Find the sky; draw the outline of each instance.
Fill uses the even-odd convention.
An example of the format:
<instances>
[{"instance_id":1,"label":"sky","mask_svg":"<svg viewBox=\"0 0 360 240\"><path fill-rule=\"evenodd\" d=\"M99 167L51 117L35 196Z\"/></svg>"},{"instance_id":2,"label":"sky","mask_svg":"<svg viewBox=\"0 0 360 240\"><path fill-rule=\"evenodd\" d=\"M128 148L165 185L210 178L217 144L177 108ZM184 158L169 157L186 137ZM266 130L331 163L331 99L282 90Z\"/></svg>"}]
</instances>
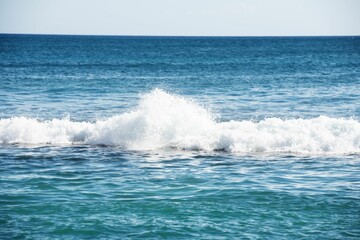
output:
<instances>
[{"instance_id":1,"label":"sky","mask_svg":"<svg viewBox=\"0 0 360 240\"><path fill-rule=\"evenodd\" d=\"M62 34L109 35L152 35L175 36L311 36L334 35L360 35L360 0L0 0L0 33Z\"/></svg>"}]
</instances>

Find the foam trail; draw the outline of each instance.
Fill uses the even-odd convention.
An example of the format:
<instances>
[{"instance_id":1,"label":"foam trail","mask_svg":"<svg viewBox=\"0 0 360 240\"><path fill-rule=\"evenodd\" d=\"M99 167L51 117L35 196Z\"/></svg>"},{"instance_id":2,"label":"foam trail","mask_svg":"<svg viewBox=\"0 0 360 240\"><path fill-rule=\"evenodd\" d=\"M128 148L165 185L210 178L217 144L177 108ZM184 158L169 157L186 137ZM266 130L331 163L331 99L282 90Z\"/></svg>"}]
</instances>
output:
<instances>
[{"instance_id":1,"label":"foam trail","mask_svg":"<svg viewBox=\"0 0 360 240\"><path fill-rule=\"evenodd\" d=\"M74 122L67 119L55 119L47 121L41 121L36 119L23 117L16 117L0 120L0 144L7 144L19 143L24 144L85 144L94 145L98 144L116 146L131 150L182 149L187 150L204 150L209 151L220 150L243 153L255 153L259 152L274 153L282 153L340 154L360 153L360 122L353 119L346 119L332 118L323 116L311 119L300 119L284 120L277 118L269 118L259 122L247 121L234 121L218 123L207 110L187 99L157 89L143 96L137 108L132 111L103 120L99 120L94 123L86 122Z\"/></svg>"}]
</instances>

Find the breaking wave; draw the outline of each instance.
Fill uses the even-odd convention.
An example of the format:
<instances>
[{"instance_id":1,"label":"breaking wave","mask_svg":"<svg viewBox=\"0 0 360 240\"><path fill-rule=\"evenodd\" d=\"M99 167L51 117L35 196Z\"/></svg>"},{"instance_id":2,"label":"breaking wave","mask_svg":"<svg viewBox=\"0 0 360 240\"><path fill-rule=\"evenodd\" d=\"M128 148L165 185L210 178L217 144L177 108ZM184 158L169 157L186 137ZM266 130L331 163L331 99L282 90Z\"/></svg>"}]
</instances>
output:
<instances>
[{"instance_id":1,"label":"breaking wave","mask_svg":"<svg viewBox=\"0 0 360 240\"><path fill-rule=\"evenodd\" d=\"M126 149L135 150L175 149L188 150L200 150L211 151L218 150L243 153L253 153L257 152L276 153L345 154L360 153L360 122L354 119L333 118L322 116L311 119L298 119L284 120L277 118L269 118L258 122L250 121L239 121L217 122L211 113L191 100L156 89L142 97L137 108L132 111L94 122L75 122L68 119L55 119L47 121L42 121L33 118L19 117L0 119L0 144L51 144L55 145L66 144L81 144L119 146Z\"/></svg>"}]
</instances>

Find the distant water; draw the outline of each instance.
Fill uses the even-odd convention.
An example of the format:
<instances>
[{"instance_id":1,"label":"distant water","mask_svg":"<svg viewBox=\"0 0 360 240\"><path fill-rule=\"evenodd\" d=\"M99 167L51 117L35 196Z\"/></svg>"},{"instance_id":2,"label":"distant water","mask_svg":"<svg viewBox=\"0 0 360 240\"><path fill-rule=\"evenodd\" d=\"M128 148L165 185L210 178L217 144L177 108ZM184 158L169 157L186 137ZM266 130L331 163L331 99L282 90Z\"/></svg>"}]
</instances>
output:
<instances>
[{"instance_id":1,"label":"distant water","mask_svg":"<svg viewBox=\"0 0 360 240\"><path fill-rule=\"evenodd\" d=\"M286 239L360 239L360 37L227 38L49 36L17 35L0 35L0 237L6 239Z\"/></svg>"}]
</instances>

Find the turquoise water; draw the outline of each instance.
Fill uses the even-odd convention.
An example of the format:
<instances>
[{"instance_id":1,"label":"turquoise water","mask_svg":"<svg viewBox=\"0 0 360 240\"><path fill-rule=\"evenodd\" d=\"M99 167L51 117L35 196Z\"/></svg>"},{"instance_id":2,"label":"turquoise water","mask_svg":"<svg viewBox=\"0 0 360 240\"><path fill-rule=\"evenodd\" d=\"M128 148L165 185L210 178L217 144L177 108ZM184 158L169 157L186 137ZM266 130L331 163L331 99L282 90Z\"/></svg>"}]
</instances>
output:
<instances>
[{"instance_id":1,"label":"turquoise water","mask_svg":"<svg viewBox=\"0 0 360 240\"><path fill-rule=\"evenodd\" d=\"M4 239L238 239L358 239L360 234L360 37L298 38L184 38L0 35L0 236Z\"/></svg>"}]
</instances>

